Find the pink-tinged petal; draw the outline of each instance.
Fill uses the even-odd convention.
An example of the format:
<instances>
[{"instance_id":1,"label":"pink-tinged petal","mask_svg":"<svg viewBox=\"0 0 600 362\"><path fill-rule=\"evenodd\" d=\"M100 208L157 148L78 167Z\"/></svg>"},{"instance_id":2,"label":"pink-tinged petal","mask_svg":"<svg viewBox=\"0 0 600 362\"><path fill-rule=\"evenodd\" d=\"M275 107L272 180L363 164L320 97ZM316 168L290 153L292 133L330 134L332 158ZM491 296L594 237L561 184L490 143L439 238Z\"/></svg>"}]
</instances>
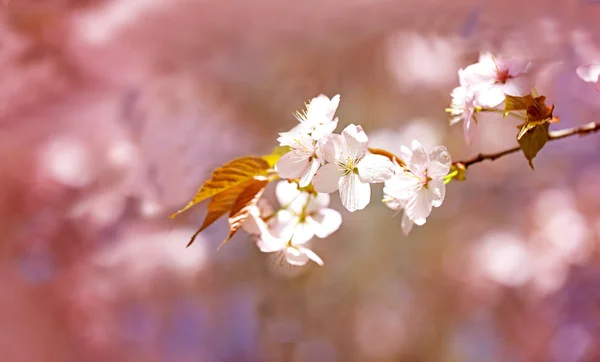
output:
<instances>
[{"instance_id":1,"label":"pink-tinged petal","mask_svg":"<svg viewBox=\"0 0 600 362\"><path fill-rule=\"evenodd\" d=\"M334 134L329 134L321 138L318 142L318 150L317 154L318 158L327 162L334 163L341 160L345 160L348 156L348 147L345 138L340 135Z\"/></svg>"},{"instance_id":2,"label":"pink-tinged petal","mask_svg":"<svg viewBox=\"0 0 600 362\"><path fill-rule=\"evenodd\" d=\"M338 211L331 209L326 208L321 210L317 213L307 218L313 229L316 236L320 238L324 238L329 236L334 232L338 230L341 225L342 221L341 215Z\"/></svg>"},{"instance_id":3,"label":"pink-tinged petal","mask_svg":"<svg viewBox=\"0 0 600 362\"><path fill-rule=\"evenodd\" d=\"M383 182L391 178L394 174L393 167L394 169L394 164L385 156L373 154L368 154L357 164L359 178L362 183L376 183Z\"/></svg>"},{"instance_id":4,"label":"pink-tinged petal","mask_svg":"<svg viewBox=\"0 0 600 362\"><path fill-rule=\"evenodd\" d=\"M512 77L518 77L530 72L534 65L529 61L517 59L508 59L504 60L505 66L508 70L508 74Z\"/></svg>"},{"instance_id":5,"label":"pink-tinged petal","mask_svg":"<svg viewBox=\"0 0 600 362\"><path fill-rule=\"evenodd\" d=\"M295 266L301 266L305 265L308 261L309 260L309 256L298 248L294 247L288 247L284 249L284 255L288 263Z\"/></svg>"},{"instance_id":6,"label":"pink-tinged petal","mask_svg":"<svg viewBox=\"0 0 600 362\"><path fill-rule=\"evenodd\" d=\"M241 227L246 233L253 235L261 235L261 228L259 227L257 219L259 219L261 223L263 221L260 217L261 212L258 207L252 207L249 211L249 216L243 223Z\"/></svg>"},{"instance_id":7,"label":"pink-tinged petal","mask_svg":"<svg viewBox=\"0 0 600 362\"><path fill-rule=\"evenodd\" d=\"M311 182L314 176L318 170L321 165L320 161L316 158L312 158L309 165L304 171L301 176L299 181L299 185L300 187L304 187L308 186Z\"/></svg>"},{"instance_id":8,"label":"pink-tinged petal","mask_svg":"<svg viewBox=\"0 0 600 362\"><path fill-rule=\"evenodd\" d=\"M274 216L276 217L270 219L268 223L270 233L275 237L281 239L285 241L289 241L293 235L296 225L301 221L296 212L291 212L286 209L282 209Z\"/></svg>"},{"instance_id":9,"label":"pink-tinged petal","mask_svg":"<svg viewBox=\"0 0 600 362\"><path fill-rule=\"evenodd\" d=\"M428 155L425 151L422 146L417 140L412 140L412 156L409 165L410 170L416 175L423 176L428 166L429 160Z\"/></svg>"},{"instance_id":10,"label":"pink-tinged petal","mask_svg":"<svg viewBox=\"0 0 600 362\"><path fill-rule=\"evenodd\" d=\"M400 148L400 151L398 155L397 155L404 163L408 163L411 161L412 155L412 150L408 147L404 145L403 144Z\"/></svg>"},{"instance_id":11,"label":"pink-tinged petal","mask_svg":"<svg viewBox=\"0 0 600 362\"><path fill-rule=\"evenodd\" d=\"M478 131L478 125L474 117L469 117L467 120L466 118L463 124L463 128L464 136L466 144L470 146L473 140L477 137Z\"/></svg>"},{"instance_id":12,"label":"pink-tinged petal","mask_svg":"<svg viewBox=\"0 0 600 362\"><path fill-rule=\"evenodd\" d=\"M476 91L487 88L492 85L495 81L496 70L495 65L490 66L486 64L477 63L467 67L461 72L460 77L462 81L463 85Z\"/></svg>"},{"instance_id":13,"label":"pink-tinged petal","mask_svg":"<svg viewBox=\"0 0 600 362\"><path fill-rule=\"evenodd\" d=\"M281 181L277 183L275 190L275 194L279 204L285 206L289 204L301 194L301 191L298 190L298 184L294 182Z\"/></svg>"},{"instance_id":14,"label":"pink-tinged petal","mask_svg":"<svg viewBox=\"0 0 600 362\"><path fill-rule=\"evenodd\" d=\"M478 63L479 63L487 68L495 68L496 66L496 58L489 52L481 52L479 56Z\"/></svg>"},{"instance_id":15,"label":"pink-tinged petal","mask_svg":"<svg viewBox=\"0 0 600 362\"><path fill-rule=\"evenodd\" d=\"M303 244L313 238L315 234L314 227L306 222L299 222L295 225L291 241L293 245Z\"/></svg>"},{"instance_id":16,"label":"pink-tinged petal","mask_svg":"<svg viewBox=\"0 0 600 362\"><path fill-rule=\"evenodd\" d=\"M384 203L387 207L393 210L399 210L404 208L406 204L406 200L392 199L390 200L386 200Z\"/></svg>"},{"instance_id":17,"label":"pink-tinged petal","mask_svg":"<svg viewBox=\"0 0 600 362\"><path fill-rule=\"evenodd\" d=\"M256 217L256 216L250 215L253 217L260 232L260 236L257 241L257 245L261 251L267 253L279 251L283 250L286 246L287 240L273 236L267 226L262 219Z\"/></svg>"},{"instance_id":18,"label":"pink-tinged petal","mask_svg":"<svg viewBox=\"0 0 600 362\"><path fill-rule=\"evenodd\" d=\"M419 190L423 186L421 186L419 178L410 173L404 172L396 174L392 179L386 181L383 191L385 195L395 199L404 200L408 200L412 198Z\"/></svg>"},{"instance_id":19,"label":"pink-tinged petal","mask_svg":"<svg viewBox=\"0 0 600 362\"><path fill-rule=\"evenodd\" d=\"M577 75L585 82L598 82L600 79L600 63L591 63L589 64L583 65L577 68L576 71Z\"/></svg>"},{"instance_id":20,"label":"pink-tinged petal","mask_svg":"<svg viewBox=\"0 0 600 362\"><path fill-rule=\"evenodd\" d=\"M329 163L321 167L320 167L316 174L313 178L312 182L315 190L320 193L330 193L334 192L338 190L340 177L343 175L343 171L334 163Z\"/></svg>"},{"instance_id":21,"label":"pink-tinged petal","mask_svg":"<svg viewBox=\"0 0 600 362\"><path fill-rule=\"evenodd\" d=\"M302 253L308 257L311 260L317 264L321 266L325 265L324 264L323 260L315 253L311 250L305 247L299 246L298 248L300 251Z\"/></svg>"},{"instance_id":22,"label":"pink-tinged petal","mask_svg":"<svg viewBox=\"0 0 600 362\"><path fill-rule=\"evenodd\" d=\"M302 174L306 172L307 168L310 167L310 163L309 158L305 155L294 152L288 152L282 156L277 162L275 166L275 169L281 178L292 179L300 178Z\"/></svg>"},{"instance_id":23,"label":"pink-tinged petal","mask_svg":"<svg viewBox=\"0 0 600 362\"><path fill-rule=\"evenodd\" d=\"M413 222L408 216L406 212L403 215L401 223L401 227L404 235L407 237L412 229L414 223Z\"/></svg>"},{"instance_id":24,"label":"pink-tinged petal","mask_svg":"<svg viewBox=\"0 0 600 362\"><path fill-rule=\"evenodd\" d=\"M333 121L327 122L322 125L316 126L314 130L312 132L311 136L314 140L318 140L325 136L326 135L331 134L337 127L338 122L338 118L335 118Z\"/></svg>"},{"instance_id":25,"label":"pink-tinged petal","mask_svg":"<svg viewBox=\"0 0 600 362\"><path fill-rule=\"evenodd\" d=\"M428 176L434 179L438 178L442 178L446 176L449 172L452 163L450 155L445 146L435 146L429 154L429 159Z\"/></svg>"},{"instance_id":26,"label":"pink-tinged petal","mask_svg":"<svg viewBox=\"0 0 600 362\"><path fill-rule=\"evenodd\" d=\"M352 212L364 209L370 201L370 185L367 183L362 183L356 174L351 173L340 178L339 190L341 201L348 211Z\"/></svg>"},{"instance_id":27,"label":"pink-tinged petal","mask_svg":"<svg viewBox=\"0 0 600 362\"><path fill-rule=\"evenodd\" d=\"M366 154L368 147L368 138L361 126L357 126L353 124L349 124L342 132L342 135L347 143L348 156L354 160L360 159Z\"/></svg>"},{"instance_id":28,"label":"pink-tinged petal","mask_svg":"<svg viewBox=\"0 0 600 362\"><path fill-rule=\"evenodd\" d=\"M311 197L310 202L306 210L307 213L313 213L317 212L322 209L328 207L330 202L330 198L329 194L325 193L317 193L317 195Z\"/></svg>"},{"instance_id":29,"label":"pink-tinged petal","mask_svg":"<svg viewBox=\"0 0 600 362\"><path fill-rule=\"evenodd\" d=\"M497 106L503 102L506 97L504 93L502 84L495 84L487 89L479 91L475 94L476 99L479 104L484 107L492 108Z\"/></svg>"},{"instance_id":30,"label":"pink-tinged petal","mask_svg":"<svg viewBox=\"0 0 600 362\"><path fill-rule=\"evenodd\" d=\"M443 202L445 197L446 189L444 182L440 179L436 180L431 180L428 185L427 191L431 194L429 196L431 203L433 207L440 207Z\"/></svg>"},{"instance_id":31,"label":"pink-tinged petal","mask_svg":"<svg viewBox=\"0 0 600 362\"><path fill-rule=\"evenodd\" d=\"M332 119L339 104L340 100L339 94L331 98L331 101L325 94L321 94L310 101L307 112L307 119L316 121L324 123Z\"/></svg>"},{"instance_id":32,"label":"pink-tinged petal","mask_svg":"<svg viewBox=\"0 0 600 362\"><path fill-rule=\"evenodd\" d=\"M324 114L330 119L332 119L339 105L340 101L340 95L338 94L331 98L327 112Z\"/></svg>"},{"instance_id":33,"label":"pink-tinged petal","mask_svg":"<svg viewBox=\"0 0 600 362\"><path fill-rule=\"evenodd\" d=\"M432 210L432 206L428 190L423 188L406 204L405 212L410 219L417 225L421 225L425 224L427 218Z\"/></svg>"},{"instance_id":34,"label":"pink-tinged petal","mask_svg":"<svg viewBox=\"0 0 600 362\"><path fill-rule=\"evenodd\" d=\"M502 88L504 93L507 95L522 97L530 94L533 88L534 84L534 80L532 76L528 74L524 74L526 75L521 75L515 78L509 78L503 86Z\"/></svg>"}]
</instances>

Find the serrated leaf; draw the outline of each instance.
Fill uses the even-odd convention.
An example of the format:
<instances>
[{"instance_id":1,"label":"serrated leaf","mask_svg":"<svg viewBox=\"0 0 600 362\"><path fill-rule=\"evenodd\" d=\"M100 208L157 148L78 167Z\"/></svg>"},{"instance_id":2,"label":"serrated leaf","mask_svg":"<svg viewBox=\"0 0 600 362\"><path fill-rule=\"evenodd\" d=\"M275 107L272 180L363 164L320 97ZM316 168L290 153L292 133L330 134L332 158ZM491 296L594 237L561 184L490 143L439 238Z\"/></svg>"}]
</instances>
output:
<instances>
[{"instance_id":1,"label":"serrated leaf","mask_svg":"<svg viewBox=\"0 0 600 362\"><path fill-rule=\"evenodd\" d=\"M189 247L195 240L196 236L221 217L230 212L238 196L251 184L257 182L263 182L263 181L252 179L239 185L222 192L214 196L208 206L207 213L201 227L194 233L186 247Z\"/></svg>"},{"instance_id":2,"label":"serrated leaf","mask_svg":"<svg viewBox=\"0 0 600 362\"><path fill-rule=\"evenodd\" d=\"M523 97L521 97L506 95L505 103L504 116L505 117L512 111L527 110L534 101L534 99L530 94Z\"/></svg>"},{"instance_id":3,"label":"serrated leaf","mask_svg":"<svg viewBox=\"0 0 600 362\"><path fill-rule=\"evenodd\" d=\"M268 162L268 163L270 167L274 167L280 157L287 153L291 151L291 147L289 146L276 146L271 153L267 155L263 155L262 158L263 159Z\"/></svg>"},{"instance_id":4,"label":"serrated leaf","mask_svg":"<svg viewBox=\"0 0 600 362\"><path fill-rule=\"evenodd\" d=\"M549 137L549 123L546 122L538 125L530 129L524 133L522 137L518 140L520 147L529 163L530 166L533 170L534 168L532 161L536 156L539 151L543 148Z\"/></svg>"},{"instance_id":5,"label":"serrated leaf","mask_svg":"<svg viewBox=\"0 0 600 362\"><path fill-rule=\"evenodd\" d=\"M374 148L368 148L368 151L373 154L381 155L386 157L391 160L390 161L394 162L395 159L401 167L406 165L403 160L402 160L397 156L390 152L382 149Z\"/></svg>"},{"instance_id":6,"label":"serrated leaf","mask_svg":"<svg viewBox=\"0 0 600 362\"><path fill-rule=\"evenodd\" d=\"M232 207L228 221L229 221L229 233L226 239L221 243L220 248L232 238L242 225L249 215L249 212L252 207L256 206L263 194L268 182L269 181L265 180L252 183L239 194Z\"/></svg>"},{"instance_id":7,"label":"serrated leaf","mask_svg":"<svg viewBox=\"0 0 600 362\"><path fill-rule=\"evenodd\" d=\"M241 184L252 179L263 179L267 176L267 171L270 167L269 163L261 157L245 156L231 161L213 171L211 178L202 185L192 200L183 208L170 216L172 218L191 208L196 204L202 201Z\"/></svg>"}]
</instances>

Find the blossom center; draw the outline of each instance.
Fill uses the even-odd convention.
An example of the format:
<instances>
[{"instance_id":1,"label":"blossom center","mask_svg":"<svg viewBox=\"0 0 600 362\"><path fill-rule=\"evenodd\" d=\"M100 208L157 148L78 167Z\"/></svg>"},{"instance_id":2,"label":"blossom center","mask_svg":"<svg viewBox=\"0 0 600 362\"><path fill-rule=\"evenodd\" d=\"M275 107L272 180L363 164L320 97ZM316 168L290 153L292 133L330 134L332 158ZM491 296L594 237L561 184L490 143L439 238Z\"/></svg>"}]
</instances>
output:
<instances>
[{"instance_id":1,"label":"blossom center","mask_svg":"<svg viewBox=\"0 0 600 362\"><path fill-rule=\"evenodd\" d=\"M505 84L508 79L512 78L509 73L509 70L507 69L503 70L498 70L497 75L497 81L500 83Z\"/></svg>"}]
</instances>

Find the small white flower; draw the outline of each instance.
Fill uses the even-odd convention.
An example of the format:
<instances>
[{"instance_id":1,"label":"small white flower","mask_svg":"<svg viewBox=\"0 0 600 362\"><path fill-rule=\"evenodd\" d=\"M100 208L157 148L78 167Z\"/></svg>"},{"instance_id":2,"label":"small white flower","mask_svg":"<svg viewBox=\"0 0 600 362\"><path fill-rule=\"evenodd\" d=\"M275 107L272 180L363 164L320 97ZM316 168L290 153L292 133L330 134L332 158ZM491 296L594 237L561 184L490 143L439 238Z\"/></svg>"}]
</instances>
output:
<instances>
[{"instance_id":1,"label":"small white flower","mask_svg":"<svg viewBox=\"0 0 600 362\"><path fill-rule=\"evenodd\" d=\"M282 225L275 223L273 227L269 227L260 216L260 212L257 207L250 210L250 217L245 221L252 223L257 229L260 235L257 241L257 245L262 252L269 253L281 253L285 258L289 264L299 266L305 265L310 259L320 265L324 264L321 258L311 250L301 244L294 243L291 237L288 233L290 229Z\"/></svg>"},{"instance_id":2,"label":"small white flower","mask_svg":"<svg viewBox=\"0 0 600 362\"><path fill-rule=\"evenodd\" d=\"M586 82L596 83L596 89L600 92L600 63L591 63L589 64L583 65L577 68L576 72L579 77Z\"/></svg>"},{"instance_id":3,"label":"small white flower","mask_svg":"<svg viewBox=\"0 0 600 362\"><path fill-rule=\"evenodd\" d=\"M451 107L445 110L450 114L450 125L454 125L462 121L465 140L466 144L471 144L472 140L475 138L477 129L477 121L475 117L476 110L479 106L474 94L470 88L468 88L463 78L463 72L462 68L459 73L460 86L453 89L451 96L452 98Z\"/></svg>"},{"instance_id":4,"label":"small white flower","mask_svg":"<svg viewBox=\"0 0 600 362\"><path fill-rule=\"evenodd\" d=\"M292 150L280 158L275 167L276 170L282 178L293 179L300 179L299 183L302 188L308 186L323 161L318 159L318 140L324 136L334 131L337 126L338 118L332 119L339 104L340 99L339 95L334 96L331 100L326 96L322 94L314 98L306 106L306 111L296 113L296 116L300 123L288 132L280 133L278 140L281 146L290 146Z\"/></svg>"},{"instance_id":5,"label":"small white flower","mask_svg":"<svg viewBox=\"0 0 600 362\"><path fill-rule=\"evenodd\" d=\"M502 103L505 99L505 95L518 96L524 96L529 95L533 87L533 79L530 71L532 67L530 62L512 59L495 58L492 54L486 52L481 54L478 63L471 65L464 69L463 78L466 84L474 93L479 103L484 106L489 107L494 107Z\"/></svg>"},{"instance_id":6,"label":"small white flower","mask_svg":"<svg viewBox=\"0 0 600 362\"><path fill-rule=\"evenodd\" d=\"M281 157L275 165L275 169L281 178L292 179L299 179L300 187L305 187L309 185L322 162L317 158L317 143L312 137L307 134L298 134L289 145L293 149Z\"/></svg>"},{"instance_id":7,"label":"small white flower","mask_svg":"<svg viewBox=\"0 0 600 362\"><path fill-rule=\"evenodd\" d=\"M414 140L412 144L412 151L403 145L400 157L406 164L404 170L397 165L397 171L394 177L385 182L384 193L384 200L387 206L395 210L405 209L402 224L403 233L408 234L413 224L424 225L433 207L440 207L445 197L445 186L443 178L448 174L451 164L450 154L444 146L436 146L428 155L418 141Z\"/></svg>"},{"instance_id":8,"label":"small white flower","mask_svg":"<svg viewBox=\"0 0 600 362\"><path fill-rule=\"evenodd\" d=\"M328 208L330 198L328 194L318 193L316 195L298 190L298 184L285 181L280 181L276 187L276 197L283 208L277 213L276 222L286 229L285 233L291 235L292 243L296 245L305 243L315 236L322 238L326 238L341 227L342 219L341 214L336 210Z\"/></svg>"},{"instance_id":9,"label":"small white flower","mask_svg":"<svg viewBox=\"0 0 600 362\"><path fill-rule=\"evenodd\" d=\"M339 189L342 203L350 212L363 209L370 201L370 183L383 182L393 176L393 164L389 159L381 155L367 154L368 146L368 139L362 127L351 124L344 129L341 135L332 134L324 137L319 141L321 154L328 163L321 167L313 179L313 184L316 192L331 193Z\"/></svg>"}]
</instances>

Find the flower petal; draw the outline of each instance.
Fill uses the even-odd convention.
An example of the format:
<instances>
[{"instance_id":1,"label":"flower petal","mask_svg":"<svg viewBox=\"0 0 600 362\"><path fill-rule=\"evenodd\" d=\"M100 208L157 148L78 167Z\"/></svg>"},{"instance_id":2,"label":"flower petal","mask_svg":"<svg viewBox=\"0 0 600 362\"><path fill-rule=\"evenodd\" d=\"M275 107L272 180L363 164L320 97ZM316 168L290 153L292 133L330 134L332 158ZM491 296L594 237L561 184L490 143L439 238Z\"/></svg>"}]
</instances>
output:
<instances>
[{"instance_id":1,"label":"flower petal","mask_svg":"<svg viewBox=\"0 0 600 362\"><path fill-rule=\"evenodd\" d=\"M362 183L356 174L351 173L340 178L339 187L341 201L348 211L352 212L364 209L370 201L370 185L367 183Z\"/></svg>"},{"instance_id":2,"label":"flower petal","mask_svg":"<svg viewBox=\"0 0 600 362\"><path fill-rule=\"evenodd\" d=\"M281 178L291 179L300 178L302 174L306 172L306 170L310 165L309 157L303 154L299 154L293 151L285 154L276 162L275 169Z\"/></svg>"},{"instance_id":3,"label":"flower petal","mask_svg":"<svg viewBox=\"0 0 600 362\"><path fill-rule=\"evenodd\" d=\"M306 203L308 198L308 194L301 192L298 188L298 184L294 182L280 181L276 186L275 193L278 201L281 207L289 210L295 213L300 213Z\"/></svg>"},{"instance_id":4,"label":"flower petal","mask_svg":"<svg viewBox=\"0 0 600 362\"><path fill-rule=\"evenodd\" d=\"M290 246L290 247L285 248L283 252L287 262L292 265L298 266L302 266L306 264L309 260L309 256L304 252L298 248Z\"/></svg>"},{"instance_id":5,"label":"flower petal","mask_svg":"<svg viewBox=\"0 0 600 362\"><path fill-rule=\"evenodd\" d=\"M420 143L416 140L413 140L412 145L412 154L409 166L410 170L417 176L423 176L428 166L429 159L427 154Z\"/></svg>"},{"instance_id":6,"label":"flower petal","mask_svg":"<svg viewBox=\"0 0 600 362\"><path fill-rule=\"evenodd\" d=\"M357 126L353 124L349 124L342 132L342 135L346 141L348 153L348 157L354 160L360 159L366 154L368 147L368 138L366 134L363 130L361 126Z\"/></svg>"},{"instance_id":7,"label":"flower petal","mask_svg":"<svg viewBox=\"0 0 600 362\"><path fill-rule=\"evenodd\" d=\"M449 172L451 164L451 157L445 146L435 146L429 154L429 159L428 176L434 179L438 178L442 178L446 176Z\"/></svg>"},{"instance_id":8,"label":"flower petal","mask_svg":"<svg viewBox=\"0 0 600 362\"><path fill-rule=\"evenodd\" d=\"M310 158L308 167L305 168L301 176L299 181L299 185L300 187L304 187L308 186L311 182L314 176L321 165L320 161L318 159L314 158Z\"/></svg>"},{"instance_id":9,"label":"flower petal","mask_svg":"<svg viewBox=\"0 0 600 362\"><path fill-rule=\"evenodd\" d=\"M340 135L334 134L329 134L321 138L318 142L317 155L320 159L330 163L334 163L341 160L345 160L348 156L348 147L345 138Z\"/></svg>"},{"instance_id":10,"label":"flower petal","mask_svg":"<svg viewBox=\"0 0 600 362\"><path fill-rule=\"evenodd\" d=\"M420 180L415 176L410 173L402 171L401 173L397 173L394 177L386 181L383 191L386 196L396 199L401 200L408 200L415 196L421 187Z\"/></svg>"},{"instance_id":11,"label":"flower petal","mask_svg":"<svg viewBox=\"0 0 600 362\"><path fill-rule=\"evenodd\" d=\"M307 219L313 228L315 235L320 238L324 238L329 236L334 232L338 230L341 225L342 219L341 215L338 211L331 209L326 208L321 210Z\"/></svg>"},{"instance_id":12,"label":"flower petal","mask_svg":"<svg viewBox=\"0 0 600 362\"><path fill-rule=\"evenodd\" d=\"M324 208L328 207L330 202L330 198L329 194L325 193L317 193L317 195L312 197L311 196L310 202L307 208L306 207L306 212L310 214L315 213L319 211Z\"/></svg>"},{"instance_id":13,"label":"flower petal","mask_svg":"<svg viewBox=\"0 0 600 362\"><path fill-rule=\"evenodd\" d=\"M338 122L338 118L336 118L332 121L327 122L322 125L319 125L315 127L311 134L312 139L317 140L321 139L323 137L328 134L331 134L337 127Z\"/></svg>"},{"instance_id":14,"label":"flower petal","mask_svg":"<svg viewBox=\"0 0 600 362\"><path fill-rule=\"evenodd\" d=\"M386 156L372 154L368 154L357 164L359 178L362 183L374 183L383 182L391 178L394 174L393 167L394 169L394 165Z\"/></svg>"},{"instance_id":15,"label":"flower petal","mask_svg":"<svg viewBox=\"0 0 600 362\"><path fill-rule=\"evenodd\" d=\"M317 264L321 266L325 265L324 264L323 260L315 253L312 250L305 247L299 246L298 249L311 260L313 261Z\"/></svg>"},{"instance_id":16,"label":"flower petal","mask_svg":"<svg viewBox=\"0 0 600 362\"><path fill-rule=\"evenodd\" d=\"M464 137L466 144L470 146L472 142L477 136L478 130L478 126L477 122L471 113L470 117L465 118L465 120L463 124L463 129Z\"/></svg>"},{"instance_id":17,"label":"flower petal","mask_svg":"<svg viewBox=\"0 0 600 362\"><path fill-rule=\"evenodd\" d=\"M446 189L445 185L442 179L433 180L428 183L428 192L430 193L429 197L431 201L432 207L440 207L443 202L445 197Z\"/></svg>"},{"instance_id":18,"label":"flower petal","mask_svg":"<svg viewBox=\"0 0 600 362\"><path fill-rule=\"evenodd\" d=\"M488 88L483 90L478 91L475 95L477 101L480 105L484 107L488 107L492 108L497 106L503 102L506 98L504 93L502 84L494 84Z\"/></svg>"},{"instance_id":19,"label":"flower petal","mask_svg":"<svg viewBox=\"0 0 600 362\"><path fill-rule=\"evenodd\" d=\"M503 92L507 95L522 97L530 94L534 86L534 80L532 76L528 74L524 74L517 77L507 79L506 84L504 84L502 88Z\"/></svg>"},{"instance_id":20,"label":"flower petal","mask_svg":"<svg viewBox=\"0 0 600 362\"><path fill-rule=\"evenodd\" d=\"M334 192L338 190L339 180L343 173L338 167L335 163L329 163L319 168L317 172L312 181L314 187L316 192L323 193L330 193Z\"/></svg>"},{"instance_id":21,"label":"flower petal","mask_svg":"<svg viewBox=\"0 0 600 362\"><path fill-rule=\"evenodd\" d=\"M249 212L249 216L242 224L241 228L249 234L254 235L260 235L261 231L260 227L259 227L257 219L260 219L261 223L263 221L260 217L261 212L259 208L255 206L250 208Z\"/></svg>"},{"instance_id":22,"label":"flower petal","mask_svg":"<svg viewBox=\"0 0 600 362\"><path fill-rule=\"evenodd\" d=\"M592 63L590 64L582 65L575 70L577 74L583 81L588 82L597 82L600 78L600 63Z\"/></svg>"},{"instance_id":23,"label":"flower petal","mask_svg":"<svg viewBox=\"0 0 600 362\"><path fill-rule=\"evenodd\" d=\"M417 194L406 204L405 212L409 218L417 225L421 225L425 224L427 218L430 214L432 206L428 190L421 188Z\"/></svg>"},{"instance_id":24,"label":"flower petal","mask_svg":"<svg viewBox=\"0 0 600 362\"><path fill-rule=\"evenodd\" d=\"M313 225L306 222L299 222L295 225L291 241L293 245L305 244L305 243L314 237L315 233Z\"/></svg>"},{"instance_id":25,"label":"flower petal","mask_svg":"<svg viewBox=\"0 0 600 362\"><path fill-rule=\"evenodd\" d=\"M408 216L406 212L404 212L401 223L401 227L404 235L408 236L412 228L414 223L413 222Z\"/></svg>"}]
</instances>

